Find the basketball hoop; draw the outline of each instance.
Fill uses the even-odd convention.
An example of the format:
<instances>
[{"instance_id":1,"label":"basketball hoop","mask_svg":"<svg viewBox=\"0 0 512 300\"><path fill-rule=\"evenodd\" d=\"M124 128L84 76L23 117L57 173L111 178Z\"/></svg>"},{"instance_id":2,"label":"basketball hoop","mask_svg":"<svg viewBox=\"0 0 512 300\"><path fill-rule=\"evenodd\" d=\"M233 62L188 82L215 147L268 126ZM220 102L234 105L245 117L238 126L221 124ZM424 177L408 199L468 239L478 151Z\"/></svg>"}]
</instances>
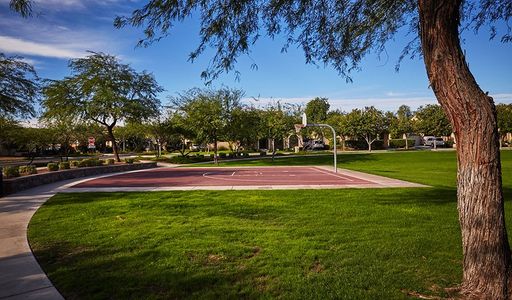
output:
<instances>
[{"instance_id":1,"label":"basketball hoop","mask_svg":"<svg viewBox=\"0 0 512 300\"><path fill-rule=\"evenodd\" d=\"M305 127L303 124L296 124L294 125L296 133L300 133L301 129Z\"/></svg>"}]
</instances>

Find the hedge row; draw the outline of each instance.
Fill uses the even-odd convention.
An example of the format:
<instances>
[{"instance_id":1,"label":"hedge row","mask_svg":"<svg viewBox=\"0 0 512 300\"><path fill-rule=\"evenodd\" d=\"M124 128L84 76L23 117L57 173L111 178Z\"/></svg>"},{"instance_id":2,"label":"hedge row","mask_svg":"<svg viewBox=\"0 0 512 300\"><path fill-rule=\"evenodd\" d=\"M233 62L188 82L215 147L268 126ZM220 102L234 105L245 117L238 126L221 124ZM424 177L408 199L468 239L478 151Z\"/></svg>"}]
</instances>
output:
<instances>
[{"instance_id":1,"label":"hedge row","mask_svg":"<svg viewBox=\"0 0 512 300\"><path fill-rule=\"evenodd\" d=\"M405 139L390 139L389 142L389 148L405 148L406 144ZM408 146L410 147L414 147L415 143L415 140L413 139L408 139Z\"/></svg>"},{"instance_id":2,"label":"hedge row","mask_svg":"<svg viewBox=\"0 0 512 300\"><path fill-rule=\"evenodd\" d=\"M194 154L196 155L178 156L174 156L170 158L160 158L156 160L159 161L171 163L176 164L183 164L203 162L214 161L214 154L209 154L211 155L206 156L202 154ZM221 159L228 159L245 158L249 157L249 153L245 152L237 153L234 152L230 153L219 153L218 156Z\"/></svg>"},{"instance_id":3,"label":"hedge row","mask_svg":"<svg viewBox=\"0 0 512 300\"><path fill-rule=\"evenodd\" d=\"M348 140L344 142L346 147L358 150L368 150L368 145L366 141L364 140ZM380 150L384 149L384 144L382 140L377 140L372 143L372 150Z\"/></svg>"}]
</instances>

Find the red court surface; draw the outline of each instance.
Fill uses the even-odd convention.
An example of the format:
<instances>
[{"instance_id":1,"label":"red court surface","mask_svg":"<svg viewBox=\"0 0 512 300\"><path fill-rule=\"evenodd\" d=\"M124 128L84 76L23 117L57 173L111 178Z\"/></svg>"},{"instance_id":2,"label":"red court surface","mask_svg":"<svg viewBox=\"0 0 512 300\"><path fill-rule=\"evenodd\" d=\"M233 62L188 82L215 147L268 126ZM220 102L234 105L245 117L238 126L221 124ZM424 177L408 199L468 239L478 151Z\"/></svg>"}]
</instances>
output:
<instances>
[{"instance_id":1,"label":"red court surface","mask_svg":"<svg viewBox=\"0 0 512 300\"><path fill-rule=\"evenodd\" d=\"M160 168L105 177L94 179L77 184L72 188L99 188L146 187L150 188L171 187L220 187L224 186L239 187L307 186L357 186L372 185L376 183L361 178L333 172L319 167L232 167L228 168Z\"/></svg>"}]
</instances>

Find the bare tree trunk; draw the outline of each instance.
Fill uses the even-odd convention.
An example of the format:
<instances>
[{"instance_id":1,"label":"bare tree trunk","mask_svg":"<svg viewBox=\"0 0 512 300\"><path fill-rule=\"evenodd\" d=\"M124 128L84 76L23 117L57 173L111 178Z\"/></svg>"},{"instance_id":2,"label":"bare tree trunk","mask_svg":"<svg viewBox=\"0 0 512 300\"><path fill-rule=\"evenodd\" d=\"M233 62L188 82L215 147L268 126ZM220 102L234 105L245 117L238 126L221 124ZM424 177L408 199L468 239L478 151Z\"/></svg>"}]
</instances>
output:
<instances>
[{"instance_id":1,"label":"bare tree trunk","mask_svg":"<svg viewBox=\"0 0 512 300\"><path fill-rule=\"evenodd\" d=\"M121 162L119 155L118 150L117 144L113 133L113 127L115 126L107 126L108 135L112 142L112 146L113 152L117 162Z\"/></svg>"},{"instance_id":2,"label":"bare tree trunk","mask_svg":"<svg viewBox=\"0 0 512 300\"><path fill-rule=\"evenodd\" d=\"M459 218L462 235L463 259L463 277L461 292L466 298L483 299L512 299L510 286L511 256L505 225L499 146L496 112L493 100L480 89L469 69L460 46L458 29L459 25L461 0L448 1L440 0L418 0L420 20L420 34L424 59L430 83L439 102L449 117L457 139L458 177L457 191Z\"/></svg>"},{"instance_id":3,"label":"bare tree trunk","mask_svg":"<svg viewBox=\"0 0 512 300\"><path fill-rule=\"evenodd\" d=\"M215 137L214 142L214 163L218 165L219 164L218 159L218 149L217 140Z\"/></svg>"}]
</instances>

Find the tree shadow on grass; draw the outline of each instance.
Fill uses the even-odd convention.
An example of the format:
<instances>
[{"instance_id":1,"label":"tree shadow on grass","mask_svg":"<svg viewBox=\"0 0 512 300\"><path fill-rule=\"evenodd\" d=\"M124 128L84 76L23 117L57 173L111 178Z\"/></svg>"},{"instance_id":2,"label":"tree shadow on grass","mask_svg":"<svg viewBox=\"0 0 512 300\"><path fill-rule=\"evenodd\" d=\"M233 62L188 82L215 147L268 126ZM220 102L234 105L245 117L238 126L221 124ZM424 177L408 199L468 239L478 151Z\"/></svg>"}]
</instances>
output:
<instances>
[{"instance_id":1,"label":"tree shadow on grass","mask_svg":"<svg viewBox=\"0 0 512 300\"><path fill-rule=\"evenodd\" d=\"M381 193L376 201L380 204L387 205L398 205L411 204L424 206L439 205L443 205L451 203L457 204L457 192L455 188L441 188L438 187L434 188L411 188L403 189L397 193Z\"/></svg>"},{"instance_id":2,"label":"tree shadow on grass","mask_svg":"<svg viewBox=\"0 0 512 300\"><path fill-rule=\"evenodd\" d=\"M200 297L212 299L227 298L254 298L262 296L261 292L256 289L247 289L242 287L257 282L258 278L250 268L242 269L233 267L228 258L221 258L211 255L205 257L199 256L183 256L181 263L175 263L176 255L169 261L169 249L149 249L135 252L131 252L126 249L120 249L104 247L100 249L75 246L63 242L54 244L45 248L35 249L34 253L56 287L66 299L179 299Z\"/></svg>"}]
</instances>

